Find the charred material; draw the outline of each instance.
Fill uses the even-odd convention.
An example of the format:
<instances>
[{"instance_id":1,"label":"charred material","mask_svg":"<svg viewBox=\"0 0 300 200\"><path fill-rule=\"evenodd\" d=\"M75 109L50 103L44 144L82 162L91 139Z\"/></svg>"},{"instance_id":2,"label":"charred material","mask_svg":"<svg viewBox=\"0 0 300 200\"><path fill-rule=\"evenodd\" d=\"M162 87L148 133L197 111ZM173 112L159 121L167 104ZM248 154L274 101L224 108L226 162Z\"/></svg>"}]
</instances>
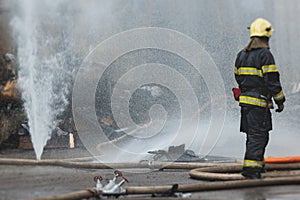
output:
<instances>
[{"instance_id":1,"label":"charred material","mask_svg":"<svg viewBox=\"0 0 300 200\"><path fill-rule=\"evenodd\" d=\"M209 156L209 155L202 157L198 155L196 155L194 151L187 149L185 149L185 144L181 144L183 145L175 146L169 146L168 151L164 150L160 150L148 151L149 154L153 154L153 161L170 162L235 162L235 158L230 158L218 156Z\"/></svg>"}]
</instances>

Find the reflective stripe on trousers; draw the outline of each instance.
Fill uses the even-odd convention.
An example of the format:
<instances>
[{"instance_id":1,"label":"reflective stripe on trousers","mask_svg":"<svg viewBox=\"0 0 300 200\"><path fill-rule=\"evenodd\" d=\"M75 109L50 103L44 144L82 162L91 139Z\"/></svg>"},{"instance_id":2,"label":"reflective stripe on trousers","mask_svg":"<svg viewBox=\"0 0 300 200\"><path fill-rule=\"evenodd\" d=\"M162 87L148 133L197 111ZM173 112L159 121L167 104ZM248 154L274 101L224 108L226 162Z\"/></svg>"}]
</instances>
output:
<instances>
[{"instance_id":1,"label":"reflective stripe on trousers","mask_svg":"<svg viewBox=\"0 0 300 200\"><path fill-rule=\"evenodd\" d=\"M243 167L254 168L263 168L264 166L264 161L251 160L245 159L244 162Z\"/></svg>"}]
</instances>

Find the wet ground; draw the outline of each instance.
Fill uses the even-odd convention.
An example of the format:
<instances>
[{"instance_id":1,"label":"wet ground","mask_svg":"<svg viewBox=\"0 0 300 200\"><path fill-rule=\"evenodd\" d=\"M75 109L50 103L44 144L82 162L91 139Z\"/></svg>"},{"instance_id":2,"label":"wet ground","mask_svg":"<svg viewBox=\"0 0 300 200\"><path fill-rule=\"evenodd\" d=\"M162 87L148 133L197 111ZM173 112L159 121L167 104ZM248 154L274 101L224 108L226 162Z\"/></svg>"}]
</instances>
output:
<instances>
[{"instance_id":1,"label":"wet ground","mask_svg":"<svg viewBox=\"0 0 300 200\"><path fill-rule=\"evenodd\" d=\"M27 199L71 192L93 187L95 184L92 178L96 175L100 175L108 179L112 178L113 169L79 169L54 166L32 166L26 165L22 166L10 165L0 165L0 199ZM284 186L262 187L242 189L238 189L226 190L192 193L192 198L199 199L241 199L245 200L258 199L300 199L300 185L293 185L289 186ZM191 183L199 183L199 181L189 178L188 170L175 170L153 171L146 169L129 169L123 171L125 176L129 179L129 183L126 183L125 186L139 186L162 185L182 184ZM49 149L44 151L43 159L64 159L88 157L89 153L83 149L78 148L76 149ZM34 158L34 152L30 150L8 150L0 152L0 157L5 158ZM146 199L152 197L149 195L143 196L134 196L134 198L139 198Z\"/></svg>"}]
</instances>

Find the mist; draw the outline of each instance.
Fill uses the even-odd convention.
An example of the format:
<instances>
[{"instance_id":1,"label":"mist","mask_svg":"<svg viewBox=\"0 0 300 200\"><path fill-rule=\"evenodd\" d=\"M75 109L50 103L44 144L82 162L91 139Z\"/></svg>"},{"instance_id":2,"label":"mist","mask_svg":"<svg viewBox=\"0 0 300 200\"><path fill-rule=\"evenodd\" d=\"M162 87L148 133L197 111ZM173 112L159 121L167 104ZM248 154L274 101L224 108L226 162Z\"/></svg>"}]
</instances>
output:
<instances>
[{"instance_id":1,"label":"mist","mask_svg":"<svg viewBox=\"0 0 300 200\"><path fill-rule=\"evenodd\" d=\"M132 136L123 141L114 144L116 148L135 154L144 154L149 150L165 148L169 145L178 145L187 138L187 147L202 155L215 155L242 158L245 144L245 135L239 132L239 108L231 94L231 88L236 86L233 73L233 67L236 54L248 43L249 35L247 28L256 17L268 18L275 30L270 42L271 49L280 72L282 84L287 98L284 112L279 114L273 112L273 128L266 156L300 155L296 142L300 139L299 130L300 126L299 119L300 72L298 68L299 58L295 53L300 47L299 39L300 28L294 24L299 15L300 2L296 0L287 1L257 0L251 1L225 0L192 0L188 1L178 0L106 0L44 1L32 0L30 1L13 1L12 6L16 15L12 23L20 67L20 85L22 89L33 141L38 149L37 158L41 158L42 150L53 130L61 121L60 116L72 105L75 110L72 114L81 115L77 120L81 138L89 150L94 154L100 154L107 149L95 150L93 138L85 137L87 132L102 129L104 137L97 135L105 142L124 136L128 131L135 132L141 130L142 139ZM134 49L113 59L99 78L98 67L103 64L97 56L105 57L104 53L96 53L98 46L112 40L114 36L127 31L150 27L156 27L181 33L172 41L162 41L153 37L143 39L160 43L165 43L170 46L183 35L196 42L201 48L201 52L193 52L191 47L188 55L202 61L198 70L186 59L169 51L154 48ZM94 92L91 108L79 103L72 104L75 95L84 102L87 92ZM89 82L100 80L92 90L87 85L81 87L81 92L74 92L73 81L78 86L78 80ZM115 135L100 121L103 117L112 119L112 129ZM89 76L78 78L77 70L82 74L85 66L90 66ZM115 52L124 47L115 42L113 47L109 47L111 52ZM80 112L87 114L95 109L96 116L82 116ZM119 122L115 113L119 113L123 121ZM155 128L146 132L144 124L149 124L148 128ZM87 124L94 119L100 123ZM133 39L128 45L139 43ZM138 71L134 71L135 66L141 66ZM213 117L219 112L220 118ZM137 115L141 110L145 115ZM177 139L173 142L168 142L173 138ZM112 97L121 98L115 101ZM179 85L186 81L187 85ZM161 81L166 77L167 82ZM155 79L161 74L160 79ZM148 64L148 68L142 66ZM154 68L160 64L160 68Z\"/></svg>"}]
</instances>

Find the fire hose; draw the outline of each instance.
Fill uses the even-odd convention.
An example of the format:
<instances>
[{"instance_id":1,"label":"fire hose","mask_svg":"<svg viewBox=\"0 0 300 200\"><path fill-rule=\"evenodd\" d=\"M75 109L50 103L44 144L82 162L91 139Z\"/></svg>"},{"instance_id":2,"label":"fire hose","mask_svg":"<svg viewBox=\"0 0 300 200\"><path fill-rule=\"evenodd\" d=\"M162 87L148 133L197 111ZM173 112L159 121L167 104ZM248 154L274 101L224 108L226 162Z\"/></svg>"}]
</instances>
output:
<instances>
[{"instance_id":1,"label":"fire hose","mask_svg":"<svg viewBox=\"0 0 300 200\"><path fill-rule=\"evenodd\" d=\"M239 174L242 169L242 163L164 163L158 162L150 164L146 162L134 163L116 163L112 165L112 163L83 163L55 160L41 160L9 159L0 158L0 164L27 165L51 165L67 167L77 167L90 168L105 169L118 167L121 168L149 168L178 169L191 169L189 173L191 178L207 181L194 184L180 184L176 186L176 192L180 192L184 193L189 192L197 192L215 190L233 189L251 187L300 184L300 163L292 159L292 163L279 164L267 163L265 167L267 172L263 174L263 179L246 179L241 175ZM107 194L105 191L105 186L101 188L97 187L65 194L36 198L36 200L48 200L71 199L81 199L95 197ZM164 185L160 186L128 186L123 188L116 194L112 193L112 195L156 194L166 193L174 188L174 185ZM125 178L119 184L120 187L125 182ZM215 180L213 183L206 180Z\"/></svg>"},{"instance_id":2,"label":"fire hose","mask_svg":"<svg viewBox=\"0 0 300 200\"><path fill-rule=\"evenodd\" d=\"M51 159L40 160L24 159L2 158L0 158L0 165L44 165L57 166L74 168L97 169L118 169L139 168L162 169L190 169L206 167L217 166L219 163L201 163L181 162L170 162L148 161L142 161L138 163L98 163L76 162L70 161ZM233 163L224 163L224 165L230 165Z\"/></svg>"},{"instance_id":3,"label":"fire hose","mask_svg":"<svg viewBox=\"0 0 300 200\"><path fill-rule=\"evenodd\" d=\"M177 192L196 192L216 190L234 189L252 187L268 186L279 185L283 185L300 184L300 175L295 177L282 177L269 179L253 180L241 180L229 181L211 182L207 182L196 184L186 184L178 185ZM91 198L101 194L101 191L94 188L90 188L92 189L88 189L70 193L45 197L37 198L33 200L73 200L78 199L78 200L86 198ZM152 186L126 187L123 189L127 192L122 195L144 194L165 193L171 190L173 186L169 186L163 185L165 186Z\"/></svg>"}]
</instances>

